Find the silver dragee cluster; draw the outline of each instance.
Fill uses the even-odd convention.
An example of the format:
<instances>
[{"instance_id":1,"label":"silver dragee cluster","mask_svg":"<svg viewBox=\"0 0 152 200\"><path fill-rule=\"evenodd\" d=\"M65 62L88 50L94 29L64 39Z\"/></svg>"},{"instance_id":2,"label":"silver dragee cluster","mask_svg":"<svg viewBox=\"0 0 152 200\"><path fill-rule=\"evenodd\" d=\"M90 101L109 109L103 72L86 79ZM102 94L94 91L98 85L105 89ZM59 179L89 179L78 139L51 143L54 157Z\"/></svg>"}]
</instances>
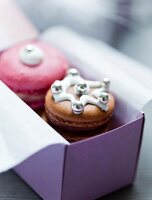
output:
<instances>
[{"instance_id":1,"label":"silver dragee cluster","mask_svg":"<svg viewBox=\"0 0 152 200\"><path fill-rule=\"evenodd\" d=\"M77 114L81 114L83 111L86 104L90 104L98 106L101 110L106 111L108 111L108 106L109 96L108 94L110 82L108 78L104 78L102 82L96 81L91 81L83 79L80 75L77 69L73 68L72 68L70 69L69 69L66 77L62 80L61 81L57 80L52 84L51 89L55 102L70 101L71 101L71 104L73 113ZM73 94L67 92L67 89L72 86L74 86L74 94L80 96L79 100L77 100ZM95 90L91 91L91 96L89 96L89 94L90 88Z\"/></svg>"}]
</instances>

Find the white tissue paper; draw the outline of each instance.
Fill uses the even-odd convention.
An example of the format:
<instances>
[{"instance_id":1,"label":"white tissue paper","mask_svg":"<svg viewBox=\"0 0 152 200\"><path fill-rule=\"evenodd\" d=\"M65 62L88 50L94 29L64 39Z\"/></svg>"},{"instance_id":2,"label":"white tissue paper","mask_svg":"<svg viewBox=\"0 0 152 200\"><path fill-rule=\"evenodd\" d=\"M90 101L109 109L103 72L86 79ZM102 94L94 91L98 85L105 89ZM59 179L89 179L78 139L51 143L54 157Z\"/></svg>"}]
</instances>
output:
<instances>
[{"instance_id":1,"label":"white tissue paper","mask_svg":"<svg viewBox=\"0 0 152 200\"><path fill-rule=\"evenodd\" d=\"M125 100L129 99L129 102L133 104L136 108L144 112L146 117L145 126L144 132L149 135L152 129L152 70L141 64L120 53L111 47L100 41L79 35L75 33L69 29L61 26L59 26L47 30L41 35L41 39L54 45L61 49L68 57L71 63L81 68L81 71L85 71L88 70L88 74L92 77L97 79L97 80L104 76L110 77L111 81L111 90L115 92L119 97L119 95Z\"/></svg>"},{"instance_id":2,"label":"white tissue paper","mask_svg":"<svg viewBox=\"0 0 152 200\"><path fill-rule=\"evenodd\" d=\"M35 153L50 145L62 143L64 145L69 143L65 139L46 123L29 107L16 95L9 89L0 81L0 173L9 169L15 166L21 162ZM62 161L63 160L64 154L64 149L62 154L58 155Z\"/></svg>"},{"instance_id":3,"label":"white tissue paper","mask_svg":"<svg viewBox=\"0 0 152 200\"><path fill-rule=\"evenodd\" d=\"M135 61L130 59L103 43L98 41L94 42L91 39L82 37L68 29L63 27L56 27L46 31L41 35L41 39L47 42L49 42L61 49L68 57L71 63L81 68L81 71L85 71L88 70L88 74L94 78L99 79L104 76L108 76L111 80L112 84L111 85L111 89L117 93L117 95L121 95L121 97L125 99L129 98L131 103L139 110L143 110L146 105L151 102L152 98L152 83L150 86L150 82L152 79L152 70L148 69Z\"/></svg>"}]
</instances>

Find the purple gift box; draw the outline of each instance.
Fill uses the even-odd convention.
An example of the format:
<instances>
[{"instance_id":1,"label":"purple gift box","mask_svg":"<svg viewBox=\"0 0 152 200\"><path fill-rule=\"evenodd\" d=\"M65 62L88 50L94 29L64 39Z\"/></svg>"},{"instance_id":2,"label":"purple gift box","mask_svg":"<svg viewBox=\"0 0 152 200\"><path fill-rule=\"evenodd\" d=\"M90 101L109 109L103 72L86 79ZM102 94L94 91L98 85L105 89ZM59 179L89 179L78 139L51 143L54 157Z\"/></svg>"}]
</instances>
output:
<instances>
[{"instance_id":1,"label":"purple gift box","mask_svg":"<svg viewBox=\"0 0 152 200\"><path fill-rule=\"evenodd\" d=\"M14 166L14 171L38 193L43 199L50 200L70 199L71 200L96 199L121 188L128 185L132 184L134 179L138 160L141 143L144 120L144 114L138 110L129 103L129 98L126 102L115 94L116 100L116 107L115 112L110 124L111 124L110 131L75 143L69 143L50 126L45 122L20 99L2 83L0 83L0 108L2 112L0 114L1 128L4 132L3 137L9 151L4 157L11 157L9 165ZM8 166L8 159L6 162L6 166Z\"/></svg>"},{"instance_id":2,"label":"purple gift box","mask_svg":"<svg viewBox=\"0 0 152 200\"><path fill-rule=\"evenodd\" d=\"M128 185L132 184L135 176L136 169L142 136L144 117L143 113L136 110L125 102L123 102L119 99L116 103L116 110L112 122L112 130L94 137L81 141L69 144L65 144L51 145L28 158L23 162L14 168L15 172L20 176L44 199L49 200L68 199L73 200L96 199L121 188Z\"/></svg>"},{"instance_id":3,"label":"purple gift box","mask_svg":"<svg viewBox=\"0 0 152 200\"><path fill-rule=\"evenodd\" d=\"M110 124L110 129L108 132L77 142L71 144L67 141L47 124L19 98L2 83L0 81L0 121L2 122L0 126L1 130L0 135L5 142L5 149L9 149L9 151L3 153L3 157L10 158L5 160L4 169L14 167L14 171L38 193L44 200L73 200L96 199L119 189L125 186L132 184L134 179L140 150L144 120L144 114L133 105L128 97L125 102L120 93L118 96L118 91L114 94L116 98L116 107L115 112ZM102 73L98 69L98 77L96 73L91 77L93 71L89 70L89 66L83 68L83 66L78 66L86 78L102 78ZM3 152L3 148L0 144L0 152Z\"/></svg>"},{"instance_id":4,"label":"purple gift box","mask_svg":"<svg viewBox=\"0 0 152 200\"><path fill-rule=\"evenodd\" d=\"M93 137L89 139L64 146L64 159L62 163L58 159L58 155L63 147L59 145L60 146L49 147L37 153L26 160L15 168L16 173L24 179L42 198L47 200L52 199L69 199L73 200L84 199L96 199L121 188L128 185L132 184L135 174L139 153L142 135L143 119L143 113L138 113L134 119L130 120L119 127L106 133ZM130 115L133 111L129 108Z\"/></svg>"}]
</instances>

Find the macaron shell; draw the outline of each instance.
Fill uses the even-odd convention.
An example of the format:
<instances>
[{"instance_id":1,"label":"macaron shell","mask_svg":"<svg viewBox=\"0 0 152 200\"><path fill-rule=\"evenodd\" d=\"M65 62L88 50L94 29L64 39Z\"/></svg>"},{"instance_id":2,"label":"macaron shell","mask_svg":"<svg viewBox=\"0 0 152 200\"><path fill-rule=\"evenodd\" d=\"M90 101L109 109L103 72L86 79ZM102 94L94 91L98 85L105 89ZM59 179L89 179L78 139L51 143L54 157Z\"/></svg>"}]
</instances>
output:
<instances>
[{"instance_id":1,"label":"macaron shell","mask_svg":"<svg viewBox=\"0 0 152 200\"><path fill-rule=\"evenodd\" d=\"M68 67L68 65L67 61L64 57L59 51L47 44L39 41L27 41L29 42L24 42L2 53L0 60L0 80L1 80L5 83L12 89L15 91L18 90L21 92L28 91L28 90L32 91L36 90L49 88L50 84L56 80L57 79L61 79L63 78ZM37 45L41 48L44 53L44 57L43 61L39 64L35 66L29 66L25 64L24 64L20 61L19 54L22 47L30 43L31 44Z\"/></svg>"},{"instance_id":2,"label":"macaron shell","mask_svg":"<svg viewBox=\"0 0 152 200\"><path fill-rule=\"evenodd\" d=\"M20 97L32 108L36 108L44 106L45 95L51 84L57 79L61 79L64 77L68 67L68 63L66 59L58 50L43 42L35 40L23 42L7 50L1 54L0 61L0 80L1 80ZM42 62L38 64L33 66L25 64L20 60L20 52L27 44L31 44L39 47L42 51L44 55Z\"/></svg>"},{"instance_id":3,"label":"macaron shell","mask_svg":"<svg viewBox=\"0 0 152 200\"><path fill-rule=\"evenodd\" d=\"M109 128L109 124L110 122L101 127L94 130L82 132L83 131L77 132L65 130L61 128L57 127L54 127L64 138L70 142L75 142L90 138L91 137L104 133L110 130Z\"/></svg>"},{"instance_id":4,"label":"macaron shell","mask_svg":"<svg viewBox=\"0 0 152 200\"><path fill-rule=\"evenodd\" d=\"M35 94L33 92L32 96L30 92L29 94L27 93L16 93L20 98L26 102L29 102L27 101L32 102L43 101L45 97L45 93Z\"/></svg>"},{"instance_id":5,"label":"macaron shell","mask_svg":"<svg viewBox=\"0 0 152 200\"><path fill-rule=\"evenodd\" d=\"M45 98L45 109L47 114L50 121L55 124L64 128L79 130L90 130L101 126L109 121L112 116L115 105L115 101L113 96L110 93L109 96L108 111L102 111L101 109L94 105L89 104L85 106L83 113L82 113L78 115L74 114L71 107L71 102L67 101L59 102L56 103L53 99L53 97L51 91L49 90Z\"/></svg>"},{"instance_id":6,"label":"macaron shell","mask_svg":"<svg viewBox=\"0 0 152 200\"><path fill-rule=\"evenodd\" d=\"M59 126L59 125L57 126L51 123L49 120L45 111L44 111L39 114L45 122L49 124L50 125L67 140L70 142L75 142L89 138L108 131L111 129L110 124L110 122L99 128L94 130L89 131L85 132L87 131L81 132L83 131L78 132L72 131L66 129L66 130Z\"/></svg>"},{"instance_id":7,"label":"macaron shell","mask_svg":"<svg viewBox=\"0 0 152 200\"><path fill-rule=\"evenodd\" d=\"M36 102L24 102L27 103L32 109L37 110L39 108L43 108L44 104L44 101L36 101L38 102L34 101Z\"/></svg>"}]
</instances>

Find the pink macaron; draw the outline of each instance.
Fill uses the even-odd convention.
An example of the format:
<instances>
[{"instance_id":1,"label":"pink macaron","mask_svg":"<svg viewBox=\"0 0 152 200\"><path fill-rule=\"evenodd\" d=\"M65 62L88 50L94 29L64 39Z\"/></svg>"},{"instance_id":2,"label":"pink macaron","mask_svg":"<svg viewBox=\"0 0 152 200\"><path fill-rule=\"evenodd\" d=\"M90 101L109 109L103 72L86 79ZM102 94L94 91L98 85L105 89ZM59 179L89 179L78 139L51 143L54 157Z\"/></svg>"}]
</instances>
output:
<instances>
[{"instance_id":1,"label":"pink macaron","mask_svg":"<svg viewBox=\"0 0 152 200\"><path fill-rule=\"evenodd\" d=\"M35 109L43 107L45 95L51 84L56 80L61 79L65 76L68 66L68 62L66 58L62 54L62 53L50 45L40 41L34 40L30 40L32 41L27 41L19 44L7 50L1 54L0 61L0 79L20 97L32 108Z\"/></svg>"}]
</instances>

